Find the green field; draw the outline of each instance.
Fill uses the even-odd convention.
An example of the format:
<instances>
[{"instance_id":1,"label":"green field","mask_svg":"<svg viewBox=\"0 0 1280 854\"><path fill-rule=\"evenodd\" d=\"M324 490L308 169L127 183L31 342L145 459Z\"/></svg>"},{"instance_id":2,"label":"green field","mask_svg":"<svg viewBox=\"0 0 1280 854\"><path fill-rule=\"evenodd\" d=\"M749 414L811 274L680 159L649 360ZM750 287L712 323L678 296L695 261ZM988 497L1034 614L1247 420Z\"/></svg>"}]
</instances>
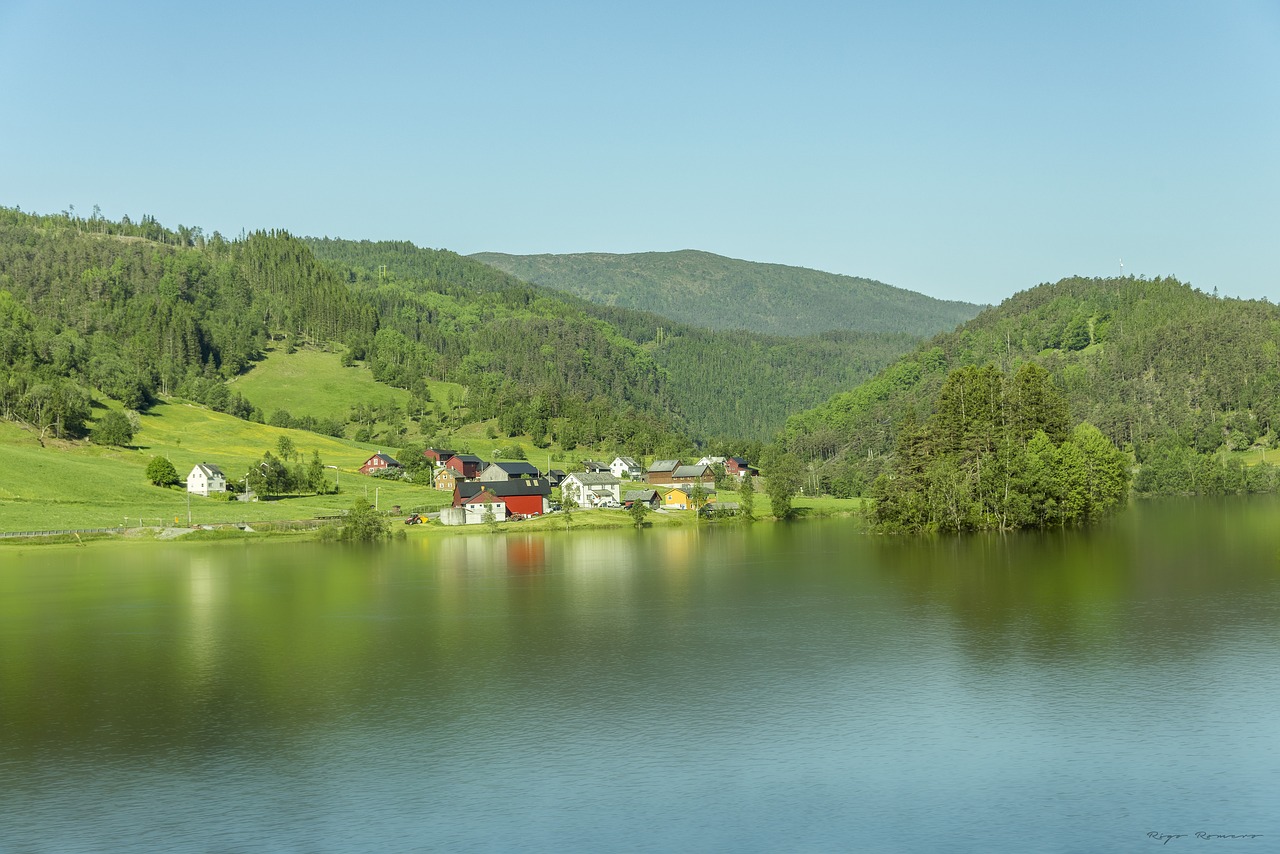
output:
<instances>
[{"instance_id":1,"label":"green field","mask_svg":"<svg viewBox=\"0 0 1280 854\"><path fill-rule=\"evenodd\" d=\"M109 449L85 443L46 442L43 448L31 433L12 423L0 423L0 532L172 524L175 518L186 524L189 498L182 488L163 489L149 485L143 472L153 455L168 456L183 479L197 461L217 464L231 480L239 480L267 449L274 452L280 435L288 435L305 461L317 450L325 464L339 466L331 473L340 484L340 494L241 502L195 496L190 497L191 522L205 524L312 518L340 512L365 495L380 507L437 508L448 503L450 494L404 482L389 481L361 476L356 471L373 452L381 449L303 431L276 428L242 420L174 399L141 416L141 426L131 449Z\"/></svg>"},{"instance_id":2,"label":"green field","mask_svg":"<svg viewBox=\"0 0 1280 854\"><path fill-rule=\"evenodd\" d=\"M294 416L310 415L316 418L347 419L354 403L378 404L393 403L403 410L410 397L409 392L377 382L364 366L343 367L339 353L302 348L291 354L278 350L269 351L266 359L256 365L246 374L234 380L231 387L270 418L272 413L284 409ZM440 381L427 381L433 401L445 402L451 393L461 400L465 391L459 384Z\"/></svg>"},{"instance_id":3,"label":"green field","mask_svg":"<svg viewBox=\"0 0 1280 854\"><path fill-rule=\"evenodd\" d=\"M436 509L449 503L450 494L404 482L363 477L356 470L376 450L396 454L400 449L241 420L174 397L140 415L140 427L129 449L106 448L85 442L38 441L34 434L16 424L0 421L0 532L159 526L192 523L197 525L310 519L342 512L361 496L385 510L398 505L404 513ZM292 354L274 353L236 383L239 392L262 409L286 408L293 414L345 417L352 400L404 403L409 393L375 382L365 368L342 368L339 355L304 349ZM288 436L297 451L296 461L306 462L317 451L342 491L337 494L242 502L188 495L182 488L160 489L148 484L144 472L152 456L168 456L183 479L197 462L216 464L235 482L269 450L275 453L280 436ZM490 437L491 423L466 424L439 437L442 444L489 459L505 458L495 452L516 446L538 467L574 470L581 459L612 460L614 450L582 447L567 453L557 446L536 448L529 437ZM621 515L604 511L574 514L571 527L612 527L630 524ZM821 516L851 511L858 503L799 498L795 507ZM451 383L432 383L432 396L444 397L462 388ZM769 516L768 496L756 495L756 517ZM424 441L420 435L410 434L405 441ZM536 526L556 526L549 518Z\"/></svg>"}]
</instances>

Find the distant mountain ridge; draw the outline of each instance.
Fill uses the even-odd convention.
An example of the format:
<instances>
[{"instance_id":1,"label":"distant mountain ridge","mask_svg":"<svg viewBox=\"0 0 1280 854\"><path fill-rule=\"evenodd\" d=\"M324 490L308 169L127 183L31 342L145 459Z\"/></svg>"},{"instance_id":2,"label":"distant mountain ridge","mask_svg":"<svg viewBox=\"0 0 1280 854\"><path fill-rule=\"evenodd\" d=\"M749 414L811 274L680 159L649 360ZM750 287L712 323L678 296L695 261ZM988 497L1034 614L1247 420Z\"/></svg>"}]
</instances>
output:
<instances>
[{"instance_id":1,"label":"distant mountain ridge","mask_svg":"<svg viewBox=\"0 0 1280 854\"><path fill-rule=\"evenodd\" d=\"M524 255L484 252L469 257L534 284L570 293L598 304L638 309L709 329L742 329L782 336L804 336L826 331L901 332L923 337L951 329L976 316L983 307L965 302L940 300L877 281L790 266L733 259L698 250L626 254L599 253Z\"/></svg>"}]
</instances>

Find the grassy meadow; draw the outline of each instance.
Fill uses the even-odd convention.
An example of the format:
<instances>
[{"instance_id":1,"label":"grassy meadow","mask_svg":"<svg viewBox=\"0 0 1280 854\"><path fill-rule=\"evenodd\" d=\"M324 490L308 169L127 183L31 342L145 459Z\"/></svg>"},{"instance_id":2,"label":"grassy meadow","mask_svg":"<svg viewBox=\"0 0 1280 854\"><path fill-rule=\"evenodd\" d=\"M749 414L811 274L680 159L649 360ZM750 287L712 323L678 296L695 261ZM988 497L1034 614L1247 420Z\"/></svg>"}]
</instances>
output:
<instances>
[{"instance_id":1,"label":"grassy meadow","mask_svg":"<svg viewBox=\"0 0 1280 854\"><path fill-rule=\"evenodd\" d=\"M183 479L197 462L216 463L230 479L239 480L267 449L274 453L280 436L288 436L304 462L317 450L325 464L339 467L327 472L338 482L341 492L335 495L302 496L252 502L229 502L220 497L190 496L191 521L206 524L314 518L349 508L357 496L384 507L437 508L448 502L449 494L404 482L380 480L359 475L357 469L377 448L298 430L277 428L245 421L178 400L170 400L141 415L141 427L130 449L112 449L84 443L46 441L43 447L31 433L12 423L0 423L0 531L44 530L168 524L187 521L188 496L182 487L165 489L149 485L144 473L152 456L168 456Z\"/></svg>"},{"instance_id":2,"label":"grassy meadow","mask_svg":"<svg viewBox=\"0 0 1280 854\"><path fill-rule=\"evenodd\" d=\"M268 418L277 410L285 409L295 416L310 415L317 418L347 418L354 403L392 403L403 409L410 399L410 392L378 382L364 366L342 367L340 354L302 347L290 355L279 349L269 351L266 358L247 373L231 382L231 387L251 403L260 408ZM465 391L459 384L441 381L427 381L432 400L442 405L452 393L460 401Z\"/></svg>"}]
</instances>

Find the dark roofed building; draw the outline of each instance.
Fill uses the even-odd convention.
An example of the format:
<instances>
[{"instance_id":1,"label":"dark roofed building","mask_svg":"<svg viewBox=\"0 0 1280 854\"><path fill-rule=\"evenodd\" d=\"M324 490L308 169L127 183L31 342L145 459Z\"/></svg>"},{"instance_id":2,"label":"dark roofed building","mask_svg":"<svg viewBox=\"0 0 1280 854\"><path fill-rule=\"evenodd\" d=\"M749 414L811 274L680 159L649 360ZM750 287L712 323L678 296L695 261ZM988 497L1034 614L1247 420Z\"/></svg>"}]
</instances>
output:
<instances>
[{"instance_id":1,"label":"dark roofed building","mask_svg":"<svg viewBox=\"0 0 1280 854\"><path fill-rule=\"evenodd\" d=\"M477 456L466 454L455 454L445 462L445 466L454 470L459 477L470 479L478 477L484 461Z\"/></svg>"},{"instance_id":2,"label":"dark roofed building","mask_svg":"<svg viewBox=\"0 0 1280 854\"><path fill-rule=\"evenodd\" d=\"M710 465L700 464L678 466L673 472L671 482L675 484L693 483L697 482L714 483L715 479L714 471Z\"/></svg>"},{"instance_id":3,"label":"dark roofed building","mask_svg":"<svg viewBox=\"0 0 1280 854\"><path fill-rule=\"evenodd\" d=\"M524 461L516 461L512 462L492 462L480 473L479 480L483 482L488 482L541 477L540 473L536 466Z\"/></svg>"},{"instance_id":4,"label":"dark roofed building","mask_svg":"<svg viewBox=\"0 0 1280 854\"><path fill-rule=\"evenodd\" d=\"M661 496L657 490L649 489L642 490L631 490L624 493L622 497L622 502L624 507L629 509L635 502L640 502L646 504L652 509L658 509L661 505Z\"/></svg>"},{"instance_id":5,"label":"dark roofed building","mask_svg":"<svg viewBox=\"0 0 1280 854\"><path fill-rule=\"evenodd\" d=\"M402 468L401 464L393 458L388 455L378 452L371 457L361 466L359 470L361 474L369 475L374 474L392 469L398 469Z\"/></svg>"},{"instance_id":6,"label":"dark roofed building","mask_svg":"<svg viewBox=\"0 0 1280 854\"><path fill-rule=\"evenodd\" d=\"M547 511L552 485L544 478L522 478L517 480L488 482L470 481L459 481L454 488L453 506L459 507L482 492L487 490L504 503L511 514L518 514L526 516L541 515Z\"/></svg>"},{"instance_id":7,"label":"dark roofed building","mask_svg":"<svg viewBox=\"0 0 1280 854\"><path fill-rule=\"evenodd\" d=\"M668 484L674 482L672 478L676 469L680 467L681 462L678 458L670 460L656 460L649 466L645 476L647 482L653 484Z\"/></svg>"}]
</instances>

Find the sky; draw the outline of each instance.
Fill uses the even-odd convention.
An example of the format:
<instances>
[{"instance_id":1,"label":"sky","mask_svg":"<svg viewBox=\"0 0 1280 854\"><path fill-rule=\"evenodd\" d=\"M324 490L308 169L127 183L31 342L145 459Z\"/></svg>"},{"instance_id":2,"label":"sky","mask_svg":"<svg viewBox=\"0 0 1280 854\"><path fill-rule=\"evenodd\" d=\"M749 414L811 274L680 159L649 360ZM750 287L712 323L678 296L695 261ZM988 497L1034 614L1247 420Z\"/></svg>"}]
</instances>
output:
<instances>
[{"instance_id":1,"label":"sky","mask_svg":"<svg viewBox=\"0 0 1280 854\"><path fill-rule=\"evenodd\" d=\"M277 228L301 235L399 240L466 253L638 252L689 249L871 278L938 297L993 304L1027 287L1069 276L1168 275L1226 296L1280 300L1280 0L1108 2L670 3L513 2L121 4L0 0L0 205L38 212L142 216L236 236L244 229Z\"/></svg>"}]
</instances>

